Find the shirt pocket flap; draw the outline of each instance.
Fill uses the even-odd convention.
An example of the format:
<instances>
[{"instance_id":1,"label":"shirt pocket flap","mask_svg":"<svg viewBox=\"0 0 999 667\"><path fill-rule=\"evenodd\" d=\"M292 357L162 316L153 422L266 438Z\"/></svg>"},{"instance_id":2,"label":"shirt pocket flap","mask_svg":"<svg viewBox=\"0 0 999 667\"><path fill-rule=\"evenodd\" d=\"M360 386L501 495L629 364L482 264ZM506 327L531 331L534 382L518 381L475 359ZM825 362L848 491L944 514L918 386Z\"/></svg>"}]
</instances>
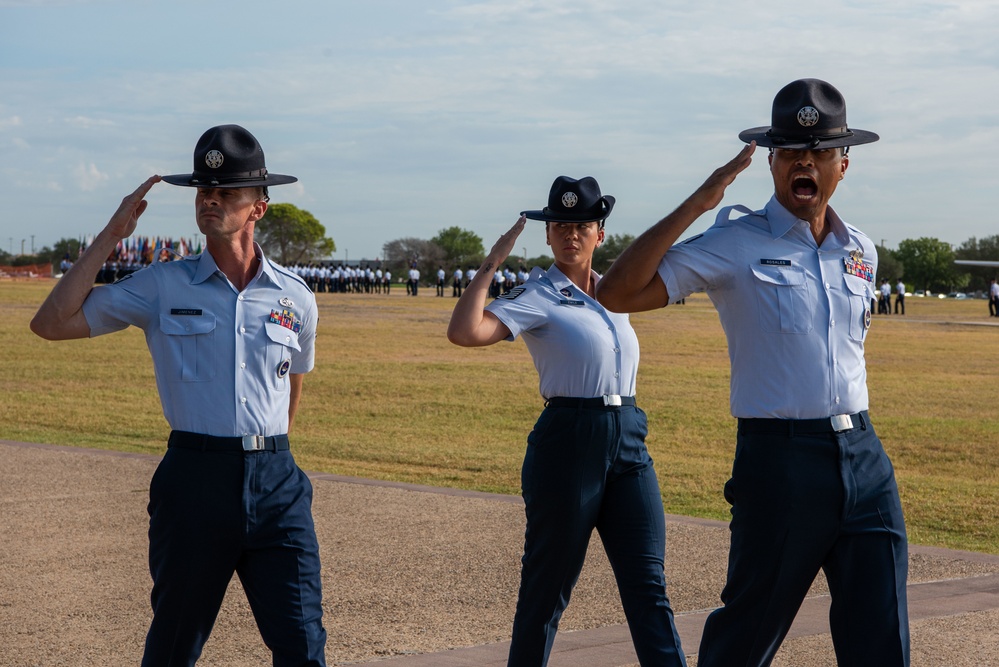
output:
<instances>
[{"instance_id":1,"label":"shirt pocket flap","mask_svg":"<svg viewBox=\"0 0 999 667\"><path fill-rule=\"evenodd\" d=\"M216 327L216 319L214 315L208 314L197 316L185 316L160 314L160 329L163 334L168 335L193 335L211 333Z\"/></svg>"},{"instance_id":2,"label":"shirt pocket flap","mask_svg":"<svg viewBox=\"0 0 999 667\"><path fill-rule=\"evenodd\" d=\"M269 322L265 322L264 328L268 337L271 341L291 348L297 351L301 351L297 333L287 328L275 323Z\"/></svg>"},{"instance_id":3,"label":"shirt pocket flap","mask_svg":"<svg viewBox=\"0 0 999 667\"><path fill-rule=\"evenodd\" d=\"M849 275L844 275L846 289L855 295L864 297L869 300L875 298L874 289L872 284L866 280L860 277Z\"/></svg>"},{"instance_id":4,"label":"shirt pocket flap","mask_svg":"<svg viewBox=\"0 0 999 667\"><path fill-rule=\"evenodd\" d=\"M761 281L770 284L782 286L801 286L805 285L806 277L803 269L791 266L762 266L754 265L750 267L755 277Z\"/></svg>"}]
</instances>

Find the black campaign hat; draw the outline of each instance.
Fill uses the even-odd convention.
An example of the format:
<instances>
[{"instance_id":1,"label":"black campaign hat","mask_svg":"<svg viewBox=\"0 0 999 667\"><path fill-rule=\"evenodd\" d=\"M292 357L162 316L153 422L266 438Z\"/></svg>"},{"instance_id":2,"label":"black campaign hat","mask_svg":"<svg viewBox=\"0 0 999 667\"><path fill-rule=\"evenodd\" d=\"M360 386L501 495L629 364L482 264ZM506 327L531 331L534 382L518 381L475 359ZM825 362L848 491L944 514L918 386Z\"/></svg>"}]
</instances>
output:
<instances>
[{"instance_id":1,"label":"black campaign hat","mask_svg":"<svg viewBox=\"0 0 999 667\"><path fill-rule=\"evenodd\" d=\"M587 222L604 220L610 215L615 203L615 198L611 196L602 196L597 181L592 177L585 177L578 180L565 176L558 176L552 185L547 206L541 210L522 211L522 215L535 220L563 222Z\"/></svg>"},{"instance_id":2,"label":"black campaign hat","mask_svg":"<svg viewBox=\"0 0 999 667\"><path fill-rule=\"evenodd\" d=\"M258 141L249 131L237 125L221 125L209 129L201 136L194 150L194 171L190 174L163 175L162 180L175 185L194 187L240 188L260 186L269 186L292 183L298 180L295 176L269 173L265 167L264 154Z\"/></svg>"},{"instance_id":3,"label":"black campaign hat","mask_svg":"<svg viewBox=\"0 0 999 667\"><path fill-rule=\"evenodd\" d=\"M870 143L879 140L877 133L849 128L846 121L846 105L842 94L829 83L816 79L802 79L790 83L779 91L773 100L772 115L772 126L747 129L739 134L739 138L747 143L755 140L758 146L774 148L803 149L835 148Z\"/></svg>"}]
</instances>

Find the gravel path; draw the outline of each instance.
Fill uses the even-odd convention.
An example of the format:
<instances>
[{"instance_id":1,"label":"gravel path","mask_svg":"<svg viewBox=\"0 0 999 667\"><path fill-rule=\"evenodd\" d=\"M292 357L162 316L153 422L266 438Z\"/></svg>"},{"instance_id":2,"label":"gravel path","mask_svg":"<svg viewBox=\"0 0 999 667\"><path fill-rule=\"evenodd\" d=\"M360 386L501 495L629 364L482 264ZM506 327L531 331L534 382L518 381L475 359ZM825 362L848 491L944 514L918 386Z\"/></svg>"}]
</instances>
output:
<instances>
[{"instance_id":1,"label":"gravel path","mask_svg":"<svg viewBox=\"0 0 999 667\"><path fill-rule=\"evenodd\" d=\"M515 605L524 523L520 498L381 483L314 474L314 512L322 554L329 662L338 665L387 660L388 665L501 664ZM138 665L150 613L145 508L149 480L158 461L156 457L0 441L0 666ZM924 595L913 609L913 665L999 665L999 557L913 547L909 581ZM626 628L611 571L598 539L593 540L583 573L563 622L552 665L630 665ZM686 651L693 654L705 611L717 605L725 571L727 528L721 523L668 516L667 567L670 597L682 621ZM239 585L234 580L199 666L270 665ZM835 665L829 636L821 629L824 582L820 576L811 593L815 618L785 644L775 665ZM603 645L605 658L588 646ZM954 581L974 589L957 591Z\"/></svg>"}]
</instances>

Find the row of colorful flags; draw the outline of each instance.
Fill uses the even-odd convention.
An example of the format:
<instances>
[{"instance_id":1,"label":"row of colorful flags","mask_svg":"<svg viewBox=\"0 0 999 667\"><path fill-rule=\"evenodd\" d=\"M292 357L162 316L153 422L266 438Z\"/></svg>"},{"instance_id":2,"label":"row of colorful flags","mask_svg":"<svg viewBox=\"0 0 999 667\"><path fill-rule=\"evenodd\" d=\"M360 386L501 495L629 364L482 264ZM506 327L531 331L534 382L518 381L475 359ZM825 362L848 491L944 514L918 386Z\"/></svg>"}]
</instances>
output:
<instances>
[{"instance_id":1,"label":"row of colorful flags","mask_svg":"<svg viewBox=\"0 0 999 667\"><path fill-rule=\"evenodd\" d=\"M196 241L184 238L137 236L132 236L118 242L115 250L107 259L122 264L145 264L192 255L200 254L203 250L201 240ZM80 254L94 242L94 235L89 235L84 239L80 240Z\"/></svg>"}]
</instances>

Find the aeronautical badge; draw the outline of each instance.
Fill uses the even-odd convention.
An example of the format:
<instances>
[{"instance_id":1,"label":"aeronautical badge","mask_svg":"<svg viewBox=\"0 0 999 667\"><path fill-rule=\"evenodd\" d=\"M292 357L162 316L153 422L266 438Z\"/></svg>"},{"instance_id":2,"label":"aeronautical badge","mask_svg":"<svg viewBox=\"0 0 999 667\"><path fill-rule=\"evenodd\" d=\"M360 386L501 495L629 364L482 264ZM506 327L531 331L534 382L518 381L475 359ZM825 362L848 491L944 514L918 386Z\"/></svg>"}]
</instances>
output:
<instances>
[{"instance_id":1,"label":"aeronautical badge","mask_svg":"<svg viewBox=\"0 0 999 667\"><path fill-rule=\"evenodd\" d=\"M567 208L571 208L575 206L578 202L578 198L575 193L570 191L563 194L561 200L563 205Z\"/></svg>"},{"instance_id":2,"label":"aeronautical badge","mask_svg":"<svg viewBox=\"0 0 999 667\"><path fill-rule=\"evenodd\" d=\"M571 290L567 288L564 288L560 290L560 294L568 298L572 297L573 295Z\"/></svg>"},{"instance_id":3,"label":"aeronautical badge","mask_svg":"<svg viewBox=\"0 0 999 667\"><path fill-rule=\"evenodd\" d=\"M280 380L286 377L290 370L291 362L291 358L282 360L277 369L277 376Z\"/></svg>"},{"instance_id":4,"label":"aeronautical badge","mask_svg":"<svg viewBox=\"0 0 999 667\"><path fill-rule=\"evenodd\" d=\"M282 297L279 301L279 305L280 305L286 308L290 308L294 306L294 302L290 298L286 297Z\"/></svg>"},{"instance_id":5,"label":"aeronautical badge","mask_svg":"<svg viewBox=\"0 0 999 667\"><path fill-rule=\"evenodd\" d=\"M855 261L859 261L863 259L864 253L862 249L858 248L850 252L850 257Z\"/></svg>"},{"instance_id":6,"label":"aeronautical badge","mask_svg":"<svg viewBox=\"0 0 999 667\"><path fill-rule=\"evenodd\" d=\"M863 322L865 330L870 328L872 321L872 313L870 308L866 308L864 314L864 322Z\"/></svg>"},{"instance_id":7,"label":"aeronautical badge","mask_svg":"<svg viewBox=\"0 0 999 667\"><path fill-rule=\"evenodd\" d=\"M799 110L797 117L799 124L804 127L810 127L816 125L819 119L819 113L814 107L806 106Z\"/></svg>"},{"instance_id":8,"label":"aeronautical badge","mask_svg":"<svg viewBox=\"0 0 999 667\"><path fill-rule=\"evenodd\" d=\"M215 169L221 167L224 161L224 156L220 151L213 149L206 154L205 161L208 167Z\"/></svg>"},{"instance_id":9,"label":"aeronautical badge","mask_svg":"<svg viewBox=\"0 0 999 667\"><path fill-rule=\"evenodd\" d=\"M522 287L516 287L505 293L498 296L497 299L514 300L519 296L525 291L526 287L520 286Z\"/></svg>"}]
</instances>

